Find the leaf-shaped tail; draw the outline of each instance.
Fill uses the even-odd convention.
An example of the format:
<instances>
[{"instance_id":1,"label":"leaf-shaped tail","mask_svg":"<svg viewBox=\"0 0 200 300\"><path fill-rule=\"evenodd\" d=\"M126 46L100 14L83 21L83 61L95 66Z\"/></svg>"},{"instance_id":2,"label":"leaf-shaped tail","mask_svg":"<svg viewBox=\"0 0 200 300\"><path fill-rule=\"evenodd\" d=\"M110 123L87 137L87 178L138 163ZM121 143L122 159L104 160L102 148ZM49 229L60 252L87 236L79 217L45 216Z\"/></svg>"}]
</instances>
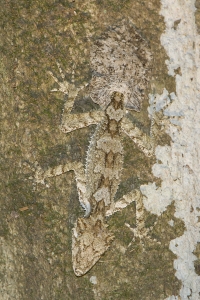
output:
<instances>
[{"instance_id":1,"label":"leaf-shaped tail","mask_svg":"<svg viewBox=\"0 0 200 300\"><path fill-rule=\"evenodd\" d=\"M96 209L89 218L78 218L78 219L73 230L72 243L72 254L73 268L76 276L81 276L88 272L96 263L100 258L107 250L110 246L114 238L113 234L108 230L108 225L105 223L103 213L101 209Z\"/></svg>"}]
</instances>

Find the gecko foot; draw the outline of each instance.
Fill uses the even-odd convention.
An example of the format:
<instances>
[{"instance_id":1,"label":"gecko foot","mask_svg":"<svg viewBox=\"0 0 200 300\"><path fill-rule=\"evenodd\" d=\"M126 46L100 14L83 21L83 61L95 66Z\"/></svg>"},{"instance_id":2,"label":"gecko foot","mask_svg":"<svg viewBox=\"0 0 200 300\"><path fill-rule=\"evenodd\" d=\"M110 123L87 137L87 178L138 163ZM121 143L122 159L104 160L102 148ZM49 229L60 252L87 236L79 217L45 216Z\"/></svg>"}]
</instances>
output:
<instances>
[{"instance_id":1,"label":"gecko foot","mask_svg":"<svg viewBox=\"0 0 200 300\"><path fill-rule=\"evenodd\" d=\"M152 243L162 244L156 239L154 239L149 236L150 233L153 228L153 226L149 228L147 228L143 227L139 229L140 228L133 228L127 223L125 223L126 227L127 227L133 232L134 236L131 242L129 243L128 248L130 247L132 243L136 241L136 239L139 239L139 243L140 243L142 247L142 250L144 253L145 249L144 244L144 240L148 240Z\"/></svg>"}]
</instances>

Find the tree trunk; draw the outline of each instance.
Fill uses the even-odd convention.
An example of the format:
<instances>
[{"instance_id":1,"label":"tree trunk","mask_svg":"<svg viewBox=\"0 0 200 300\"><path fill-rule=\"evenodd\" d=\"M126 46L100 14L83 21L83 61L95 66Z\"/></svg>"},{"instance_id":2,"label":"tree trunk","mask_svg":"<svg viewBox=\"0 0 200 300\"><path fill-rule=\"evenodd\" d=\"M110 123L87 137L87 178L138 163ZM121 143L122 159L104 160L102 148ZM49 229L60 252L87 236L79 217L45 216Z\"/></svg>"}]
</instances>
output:
<instances>
[{"instance_id":1,"label":"tree trunk","mask_svg":"<svg viewBox=\"0 0 200 300\"><path fill-rule=\"evenodd\" d=\"M0 273L0 299L46 300L87 299L153 299L157 300L200 299L200 245L199 224L200 220L199 181L199 126L200 52L200 39L197 32L200 25L200 3L192 0L185 1L177 0L134 0L71 1L67 0L20 1L4 0L1 6L1 98L1 152L0 165L1 225L0 232L1 250ZM123 169L114 201L136 192L140 194L139 201L129 197L130 204L119 208L117 212L103 218L105 229L115 238L83 276L76 276L73 269L72 248L77 246L73 239L78 218L87 224L94 218L95 207L88 218L83 217L84 213L79 202L81 182L76 167L87 163L87 150L96 128L94 122L85 127L81 125L81 114L89 112L88 116L95 115L94 111L105 112L91 96L97 86L90 79L103 79L98 73L98 55L98 43L104 40L118 24L123 24L124 20L131 23L141 40L131 47L142 67L149 61L144 59L141 44L150 49L153 58L148 77L141 109L130 110L127 114L127 120L141 131L143 136L153 137L155 151L150 157L133 136L120 133L123 144ZM61 129L65 111L70 103L69 86L83 87L77 95L70 115L78 115L75 130L65 134ZM102 94L114 82L108 71ZM128 79L137 87L136 71L131 69ZM97 40L97 61L94 66L91 50ZM130 67L134 59L125 52L125 60ZM108 66L115 54L108 54ZM65 124L69 125L69 113L65 117ZM122 49L118 40L114 49ZM92 163L92 167L99 162L96 158ZM87 180L95 181L95 175ZM90 182L85 183L92 189Z\"/></svg>"}]
</instances>

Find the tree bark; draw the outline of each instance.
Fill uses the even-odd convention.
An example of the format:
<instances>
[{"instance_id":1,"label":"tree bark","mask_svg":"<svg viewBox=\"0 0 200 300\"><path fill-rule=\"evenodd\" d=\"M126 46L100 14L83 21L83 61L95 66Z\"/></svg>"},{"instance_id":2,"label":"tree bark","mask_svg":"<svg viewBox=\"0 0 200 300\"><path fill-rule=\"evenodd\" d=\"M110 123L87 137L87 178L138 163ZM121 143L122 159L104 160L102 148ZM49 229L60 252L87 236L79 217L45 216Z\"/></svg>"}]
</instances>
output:
<instances>
[{"instance_id":1,"label":"tree bark","mask_svg":"<svg viewBox=\"0 0 200 300\"><path fill-rule=\"evenodd\" d=\"M77 299L151 299L160 300L191 299L200 300L200 247L199 222L200 218L199 187L199 137L200 39L198 34L199 24L199 2L195 13L195 1L166 0L138 1L125 0L81 1L50 0L36 1L15 0L2 1L0 16L1 24L1 59L0 64L1 82L0 99L1 103L0 192L1 219L0 238L1 245L0 276L0 299L46 300ZM68 172L61 175L47 178L43 185L35 180L38 166L44 171L69 162L85 163L89 142L96 127L93 125L65 134L60 129L62 112L68 98L61 92L52 92L59 87L50 74L62 81L62 76L59 72L58 62L62 69L66 80L79 86L90 82L92 75L90 63L90 49L95 39L120 20L129 18L136 29L150 45L153 61L149 87L145 90L146 98L140 112L130 112L129 119L143 131L149 135L152 115L155 109L156 118L155 154L149 158L127 137L123 137L124 151L124 165L120 184L115 199L119 199L133 190L140 190L143 196L140 205L143 209L142 220L149 233L141 242L137 236L134 240L134 230L139 219L136 214L138 209L135 202L108 218L109 230L114 234L115 238L110 247L90 271L81 277L76 277L72 267L72 230L78 217L83 217L83 212L79 203L74 173ZM96 110L97 106L83 90L77 96L72 113L82 113Z\"/></svg>"}]
</instances>

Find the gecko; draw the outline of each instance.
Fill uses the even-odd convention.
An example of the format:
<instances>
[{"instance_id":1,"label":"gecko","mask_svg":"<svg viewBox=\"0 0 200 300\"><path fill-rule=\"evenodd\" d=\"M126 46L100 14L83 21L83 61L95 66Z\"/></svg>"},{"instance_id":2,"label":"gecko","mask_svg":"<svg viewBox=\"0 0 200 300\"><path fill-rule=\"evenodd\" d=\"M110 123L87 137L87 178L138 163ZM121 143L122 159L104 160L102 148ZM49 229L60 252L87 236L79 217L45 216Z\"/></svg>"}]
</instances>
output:
<instances>
[{"instance_id":1,"label":"gecko","mask_svg":"<svg viewBox=\"0 0 200 300\"><path fill-rule=\"evenodd\" d=\"M94 42L90 52L90 63L93 74L88 86L91 99L100 106L101 110L93 111L79 114L71 113L76 98L79 92L84 89L86 85L77 87L72 76L71 82L67 81L59 63L57 64L63 81L58 80L51 71L49 72L59 87L51 90L55 92L61 92L68 97L64 107L60 129L67 134L75 130L95 124L97 127L91 139L87 156L85 169L81 162L70 162L44 171L38 166L35 176L36 183L44 183L45 178L59 175L72 170L74 171L79 199L81 205L85 211L84 217L79 217L74 226L72 234L72 257L73 269L76 276L81 276L87 273L107 250L114 239L114 234L108 230L107 217L121 210L134 201L136 202L137 212L136 218L137 227L134 231L134 235L140 237L147 236L148 232L144 225L144 210L141 193L138 189L132 191L115 202L115 196L119 185L123 167L123 149L122 136L127 135L148 157L154 154L154 140L152 132L148 135L134 125L127 117L127 112L131 110L140 111L142 102L145 97L145 90L148 84L152 58L148 44L137 31L130 20L123 20L110 27L98 38Z\"/></svg>"}]
</instances>

